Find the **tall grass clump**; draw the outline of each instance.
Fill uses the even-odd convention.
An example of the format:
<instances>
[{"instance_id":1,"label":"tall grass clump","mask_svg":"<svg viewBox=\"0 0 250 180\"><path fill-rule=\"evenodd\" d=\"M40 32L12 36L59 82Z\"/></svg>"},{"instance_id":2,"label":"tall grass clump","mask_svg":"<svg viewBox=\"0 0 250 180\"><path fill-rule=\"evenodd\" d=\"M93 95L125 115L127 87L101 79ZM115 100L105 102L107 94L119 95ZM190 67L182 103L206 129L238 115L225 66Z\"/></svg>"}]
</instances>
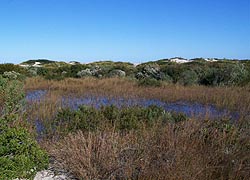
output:
<instances>
[{"instance_id":1,"label":"tall grass clump","mask_svg":"<svg viewBox=\"0 0 250 180\"><path fill-rule=\"evenodd\" d=\"M242 133L238 127L233 126L229 127L227 123L221 122L214 123L210 121L205 122L192 120L181 122L176 124L168 123L163 126L159 125L149 129L144 129L140 131L128 131L126 134L110 130L90 132L88 131L79 131L69 134L63 138L56 142L52 141L45 145L49 153L57 159L57 166L61 168L69 170L73 175L79 179L201 179L248 179L250 174L249 169L250 161L249 136L246 136L246 132Z\"/></svg>"},{"instance_id":2,"label":"tall grass clump","mask_svg":"<svg viewBox=\"0 0 250 180\"><path fill-rule=\"evenodd\" d=\"M138 86L137 82L123 78L123 79L116 78L102 79L87 78L83 79L74 79L68 78L61 81L45 80L41 78L27 78L25 86L25 90L46 89L51 91L52 93L65 96L72 96L95 95L100 95L110 97L146 98L153 99L159 99L166 102L174 102L179 101L196 102L204 104L212 104L219 108L225 108L229 110L234 110L248 112L250 111L250 105L249 86L241 87L216 87L194 86L187 86L168 84L163 83L160 87L144 86Z\"/></svg>"}]
</instances>

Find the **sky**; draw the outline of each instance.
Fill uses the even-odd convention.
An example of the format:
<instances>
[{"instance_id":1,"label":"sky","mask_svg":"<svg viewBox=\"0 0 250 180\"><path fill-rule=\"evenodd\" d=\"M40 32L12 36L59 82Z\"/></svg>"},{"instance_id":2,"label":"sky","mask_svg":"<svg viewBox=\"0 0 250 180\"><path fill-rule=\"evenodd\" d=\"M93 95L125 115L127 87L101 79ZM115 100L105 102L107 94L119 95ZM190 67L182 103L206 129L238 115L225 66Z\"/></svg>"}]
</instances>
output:
<instances>
[{"instance_id":1,"label":"sky","mask_svg":"<svg viewBox=\"0 0 250 180\"><path fill-rule=\"evenodd\" d=\"M195 57L206 57L250 59L250 0L0 0L0 63L18 63L30 59L47 59L65 61L72 61L89 62L103 60L126 61L137 63L153 60L174 57L194 58Z\"/></svg>"}]
</instances>

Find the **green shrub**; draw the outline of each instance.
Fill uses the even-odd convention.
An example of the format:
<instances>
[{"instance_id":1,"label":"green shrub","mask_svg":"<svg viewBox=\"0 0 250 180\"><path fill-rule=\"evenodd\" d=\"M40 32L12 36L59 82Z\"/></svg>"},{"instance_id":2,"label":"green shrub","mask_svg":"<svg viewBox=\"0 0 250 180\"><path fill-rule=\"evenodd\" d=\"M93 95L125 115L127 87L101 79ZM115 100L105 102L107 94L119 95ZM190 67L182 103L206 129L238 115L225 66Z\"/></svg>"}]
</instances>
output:
<instances>
[{"instance_id":1,"label":"green shrub","mask_svg":"<svg viewBox=\"0 0 250 180\"><path fill-rule=\"evenodd\" d=\"M161 80L162 76L162 74L160 70L160 66L159 65L154 63L149 63L151 64L142 64L137 67L135 68L137 68L137 72L135 76L137 79L150 78L154 79Z\"/></svg>"},{"instance_id":2,"label":"green shrub","mask_svg":"<svg viewBox=\"0 0 250 180\"><path fill-rule=\"evenodd\" d=\"M137 106L129 107L125 107L119 108L113 105L107 106L103 106L99 109L89 106L82 105L84 106L80 106L78 110L70 110L69 108L61 109L57 114L53 121L49 121L45 124L47 131L47 135L56 135L63 136L69 134L67 133L75 132L79 130L86 131L93 131L100 130L106 127L114 127L118 131L126 131L139 129L144 126L149 127L153 125L158 122L178 122L182 121L187 120L187 116L181 113L173 113L167 112L161 107L154 105L147 107L141 107Z\"/></svg>"},{"instance_id":3,"label":"green shrub","mask_svg":"<svg viewBox=\"0 0 250 180\"><path fill-rule=\"evenodd\" d=\"M16 65L9 63L5 63L7 64L0 64L0 75L3 74L5 73L3 72L10 72L15 71L17 73L25 75L27 74L27 69L24 68L18 65Z\"/></svg>"},{"instance_id":4,"label":"green shrub","mask_svg":"<svg viewBox=\"0 0 250 180\"><path fill-rule=\"evenodd\" d=\"M7 71L3 73L3 77L6 78L10 79L11 80L24 80L25 78L25 76L21 74L14 71L8 71L7 73Z\"/></svg>"},{"instance_id":5,"label":"green shrub","mask_svg":"<svg viewBox=\"0 0 250 180\"><path fill-rule=\"evenodd\" d=\"M44 77L45 79L50 80L58 80L59 81L64 79L65 77L61 74L55 71L48 71L48 72Z\"/></svg>"},{"instance_id":6,"label":"green shrub","mask_svg":"<svg viewBox=\"0 0 250 180\"><path fill-rule=\"evenodd\" d=\"M204 74L200 79L200 84L204 85L217 86L226 86L245 85L249 80L249 72L246 67L242 64L238 62L230 62L225 63L219 62L218 63L206 69Z\"/></svg>"},{"instance_id":7,"label":"green shrub","mask_svg":"<svg viewBox=\"0 0 250 180\"><path fill-rule=\"evenodd\" d=\"M230 74L230 78L228 82L228 85L239 85L246 81L249 75L249 72L248 72L243 64L237 63L237 64L233 66L230 70L231 71Z\"/></svg>"},{"instance_id":8,"label":"green shrub","mask_svg":"<svg viewBox=\"0 0 250 180\"><path fill-rule=\"evenodd\" d=\"M46 68L42 67L38 67L37 69L37 73L36 71L37 75L41 76L45 76L48 72L49 70Z\"/></svg>"},{"instance_id":9,"label":"green shrub","mask_svg":"<svg viewBox=\"0 0 250 180\"><path fill-rule=\"evenodd\" d=\"M55 133L59 135L64 135L69 133L70 132L74 132L80 129L83 130L88 131L92 131L96 130L99 126L100 122L100 120L104 119L102 114L98 110L93 107L87 106L80 106L78 110L71 110L68 108L61 109L57 114L54 120L55 121L47 122L45 125L47 130L46 134L53 134Z\"/></svg>"},{"instance_id":10,"label":"green shrub","mask_svg":"<svg viewBox=\"0 0 250 180\"><path fill-rule=\"evenodd\" d=\"M160 119L164 116L166 112L165 111L162 107L159 107L155 105L152 105L146 108L142 108L141 111L140 115L141 114L142 115L141 120L146 122L149 125L153 125L156 121Z\"/></svg>"},{"instance_id":11,"label":"green shrub","mask_svg":"<svg viewBox=\"0 0 250 180\"><path fill-rule=\"evenodd\" d=\"M170 121L175 123L184 121L188 120L188 118L184 113L180 113L172 112L171 115Z\"/></svg>"},{"instance_id":12,"label":"green shrub","mask_svg":"<svg viewBox=\"0 0 250 180\"><path fill-rule=\"evenodd\" d=\"M125 77L126 76L126 72L119 69L115 69L111 71L110 71L108 75L108 77Z\"/></svg>"},{"instance_id":13,"label":"green shrub","mask_svg":"<svg viewBox=\"0 0 250 180\"><path fill-rule=\"evenodd\" d=\"M48 162L48 158L47 154L43 151L25 129L21 128L7 128L1 130L0 137L0 179L28 178L31 178L35 176L36 172L47 168Z\"/></svg>"},{"instance_id":14,"label":"green shrub","mask_svg":"<svg viewBox=\"0 0 250 180\"><path fill-rule=\"evenodd\" d=\"M1 76L0 77L0 94L4 96L1 97L0 103L1 101L0 115L8 114L18 112L23 106L24 95L23 88L23 83L19 81L15 80L10 80Z\"/></svg>"},{"instance_id":15,"label":"green shrub","mask_svg":"<svg viewBox=\"0 0 250 180\"><path fill-rule=\"evenodd\" d=\"M142 78L144 79L140 79L138 82L138 85L141 86L145 86L160 87L162 85L161 81L151 78Z\"/></svg>"},{"instance_id":16,"label":"green shrub","mask_svg":"<svg viewBox=\"0 0 250 180\"><path fill-rule=\"evenodd\" d=\"M183 64L173 64L169 65L165 65L161 67L161 71L165 74L166 74L171 77L173 83L177 83L177 82L180 78L181 72L182 74L185 70L185 68Z\"/></svg>"},{"instance_id":17,"label":"green shrub","mask_svg":"<svg viewBox=\"0 0 250 180\"><path fill-rule=\"evenodd\" d=\"M190 70L185 70L187 71L182 72L180 76L179 82L184 85L184 86L197 84L198 80L198 76L194 71Z\"/></svg>"},{"instance_id":18,"label":"green shrub","mask_svg":"<svg viewBox=\"0 0 250 180\"><path fill-rule=\"evenodd\" d=\"M33 178L37 171L41 170L47 167L48 163L48 157L46 153L40 149L36 142L32 137L25 129L21 128L14 127L15 121L19 120L19 114L23 107L24 98L23 87L22 82L15 80L11 80L7 78L0 77L0 94L2 95L0 101L1 105L0 112L0 172L0 179L28 178Z\"/></svg>"},{"instance_id":19,"label":"green shrub","mask_svg":"<svg viewBox=\"0 0 250 180\"><path fill-rule=\"evenodd\" d=\"M113 124L119 119L120 110L115 106L113 105L109 105L111 106L103 106L102 105L101 110L104 116L107 120Z\"/></svg>"}]
</instances>

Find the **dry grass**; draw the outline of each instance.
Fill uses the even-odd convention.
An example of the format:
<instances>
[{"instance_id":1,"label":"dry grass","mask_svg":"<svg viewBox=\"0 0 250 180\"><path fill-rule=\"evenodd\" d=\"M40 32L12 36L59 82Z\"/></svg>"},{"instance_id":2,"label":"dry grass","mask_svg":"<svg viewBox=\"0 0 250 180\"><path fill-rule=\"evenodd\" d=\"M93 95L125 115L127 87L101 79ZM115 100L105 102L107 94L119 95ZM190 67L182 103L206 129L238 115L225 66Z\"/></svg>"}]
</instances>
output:
<instances>
[{"instance_id":1,"label":"dry grass","mask_svg":"<svg viewBox=\"0 0 250 180\"><path fill-rule=\"evenodd\" d=\"M50 140L46 139L41 143L51 156L55 157L57 161L56 166L70 171L73 175L79 179L196 179L200 180L209 179L249 179L250 175L250 150L249 117L242 116L242 126L238 126L229 127L222 122L218 124L211 121L201 121L191 120L175 124L168 123L164 126L156 124L151 128L144 129L142 128L138 131L131 131L124 134L114 131L112 127L107 128L97 132L84 132L80 131L76 133L68 135L62 139ZM67 79L60 81L45 80L38 78L30 78L26 80L25 90L45 89L49 91L45 99L41 104L32 104L28 112L29 116L33 120L40 116L45 120L51 120L55 113L60 106L57 101L63 96L85 96L90 94L110 97L145 98L150 98L157 99L168 102L183 101L199 102L205 104L213 104L220 108L226 108L240 112L242 115L250 113L250 87L213 87L195 86L185 87L178 85L171 85L165 84L160 87L139 87L135 81L124 79L95 79L91 78L81 79Z\"/></svg>"},{"instance_id":2,"label":"dry grass","mask_svg":"<svg viewBox=\"0 0 250 180\"><path fill-rule=\"evenodd\" d=\"M228 133L215 128L208 128L210 123L199 122L195 121L189 121L176 125L170 124L165 127L156 127L152 129L139 132L132 132L125 134L109 131L86 133L80 131L75 134L70 134L59 142L49 143L46 147L49 153L57 159L60 167L68 170L75 176L80 179L196 179L233 179L248 179L250 176L250 163L249 137L242 136L238 137L236 129ZM204 133L204 129L209 130L208 134ZM234 141L239 138L237 142Z\"/></svg>"},{"instance_id":3,"label":"dry grass","mask_svg":"<svg viewBox=\"0 0 250 180\"><path fill-rule=\"evenodd\" d=\"M60 81L46 80L39 78L30 78L26 80L25 90L45 89L53 91L57 94L70 94L74 96L80 96L88 94L93 94L106 96L119 97L127 97L134 98L132 97L150 98L159 99L167 102L180 101L184 101L199 102L205 104L213 104L221 108L226 108L243 112L250 112L250 87L216 87L194 86L186 87L178 85L166 84L160 87L139 87L135 81L124 79L111 78L109 79L97 79L93 78L77 79L73 79L71 78Z\"/></svg>"}]
</instances>

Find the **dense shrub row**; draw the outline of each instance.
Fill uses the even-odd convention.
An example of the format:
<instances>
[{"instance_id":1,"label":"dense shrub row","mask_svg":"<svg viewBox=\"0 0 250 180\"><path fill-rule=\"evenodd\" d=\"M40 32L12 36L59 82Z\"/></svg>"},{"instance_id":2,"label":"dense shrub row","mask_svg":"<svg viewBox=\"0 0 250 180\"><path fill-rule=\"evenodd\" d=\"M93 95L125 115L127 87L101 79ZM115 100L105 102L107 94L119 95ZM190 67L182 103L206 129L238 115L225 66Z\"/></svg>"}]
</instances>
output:
<instances>
[{"instance_id":1,"label":"dense shrub row","mask_svg":"<svg viewBox=\"0 0 250 180\"><path fill-rule=\"evenodd\" d=\"M119 108L113 105L107 106L103 106L99 109L94 108L96 107L82 105L84 106L80 106L78 110L72 110L68 108L61 109L57 114L55 118L45 123L45 127L46 128L42 129L48 132L40 132L47 135L65 135L69 133L76 132L77 130L88 131L93 131L102 130L108 128L114 129L118 131L126 132L130 130L137 130L144 127L151 127L155 124L161 123L163 124L167 122L178 122L188 120L187 116L181 113L167 112L162 108L154 105L147 107L139 107L139 106Z\"/></svg>"},{"instance_id":2,"label":"dense shrub row","mask_svg":"<svg viewBox=\"0 0 250 180\"><path fill-rule=\"evenodd\" d=\"M43 65L39 67L29 66L24 68L17 65L9 64L0 64L0 74L11 72L16 72L28 76L42 76L48 79L55 79L60 80L66 77L80 78L92 76L97 78L118 77L128 77L138 79L140 84L150 85L152 83L153 86L158 84L159 86L163 82L172 83L176 83L184 85L194 85L221 86L244 85L250 83L250 65L249 61L244 61L222 60L214 62L208 62L201 59L197 59L188 63L179 64L165 60L161 60L153 62L144 63L136 66L130 63L106 61L83 64L77 63L73 65L62 63L50 62L48 66L43 60L38 61ZM156 80L160 82L157 83L153 82ZM151 81L148 83L144 81Z\"/></svg>"},{"instance_id":3,"label":"dense shrub row","mask_svg":"<svg viewBox=\"0 0 250 180\"><path fill-rule=\"evenodd\" d=\"M11 64L4 64L0 65L0 74L4 74L6 72L14 71L29 76L34 76L38 75L43 76L48 79L61 79L65 77L72 77L79 78L88 76L92 76L100 78L103 77L133 77L140 80L142 79L149 78L169 82L178 83L186 85L198 84L215 86L220 85L243 85L249 82L250 63L247 61L226 61L208 62L200 60L196 60L189 63L180 64L167 61L158 61L141 64L135 67L134 65L129 63L106 61L87 64L80 64L70 65L65 63L61 65L53 66L32 67L32 66L24 68Z\"/></svg>"}]
</instances>

